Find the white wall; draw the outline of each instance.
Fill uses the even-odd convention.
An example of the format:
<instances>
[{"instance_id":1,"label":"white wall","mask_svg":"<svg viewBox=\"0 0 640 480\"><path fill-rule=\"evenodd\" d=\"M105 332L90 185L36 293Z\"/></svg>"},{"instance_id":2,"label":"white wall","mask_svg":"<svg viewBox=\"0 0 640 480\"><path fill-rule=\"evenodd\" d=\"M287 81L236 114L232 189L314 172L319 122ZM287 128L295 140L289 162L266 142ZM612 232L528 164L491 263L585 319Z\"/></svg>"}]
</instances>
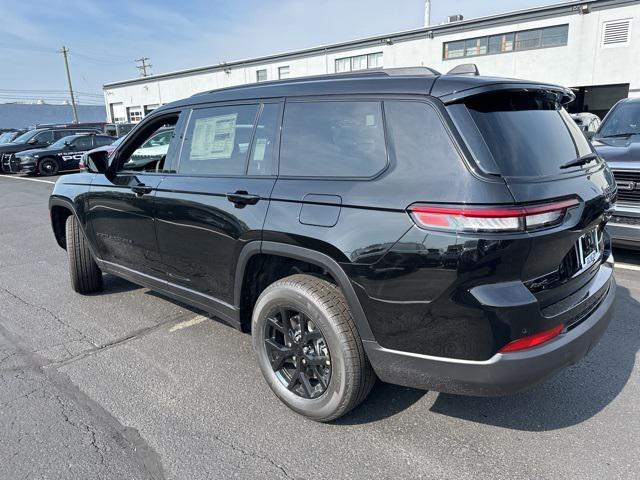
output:
<instances>
[{"instance_id":1,"label":"white wall","mask_svg":"<svg viewBox=\"0 0 640 480\"><path fill-rule=\"evenodd\" d=\"M634 5L594 11L585 15L575 14L438 36L432 39L424 37L407 40L394 40L391 45L382 41L378 44L336 51L321 52L310 55L276 59L246 66L233 66L226 72L222 69L120 86L105 88L105 99L108 104L121 103L126 107L168 103L203 91L256 82L256 70L267 69L267 80L278 79L278 66L290 66L290 77L334 73L336 59L351 56L383 51L383 67L429 66L444 73L460 63L475 63L483 75L518 78L555 83L569 87L625 83L630 83L630 96L640 96L640 54L640 5ZM447 41L569 23L569 34L567 46L448 60L442 59L443 43ZM630 44L624 46L602 47L602 26L604 21L632 18Z\"/></svg>"}]
</instances>

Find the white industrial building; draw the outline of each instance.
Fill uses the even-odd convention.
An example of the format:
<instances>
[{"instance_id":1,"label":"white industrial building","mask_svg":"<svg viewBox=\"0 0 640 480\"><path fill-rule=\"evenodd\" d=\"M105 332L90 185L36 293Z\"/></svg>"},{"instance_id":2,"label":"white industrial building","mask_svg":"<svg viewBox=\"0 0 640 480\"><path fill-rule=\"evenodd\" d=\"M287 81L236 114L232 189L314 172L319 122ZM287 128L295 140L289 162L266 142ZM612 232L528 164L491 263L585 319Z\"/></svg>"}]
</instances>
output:
<instances>
[{"instance_id":1,"label":"white industrial building","mask_svg":"<svg viewBox=\"0 0 640 480\"><path fill-rule=\"evenodd\" d=\"M590 111L602 115L620 98L640 95L640 0L586 0L558 4L474 19L463 19L457 15L450 17L448 23L428 26L428 1L426 5L425 28L394 33L302 50L202 67L111 83L104 86L105 100L110 122L137 122L159 105L187 97L199 92L248 83L363 69L426 66L445 72L462 63L475 63L482 74L551 82L574 88L577 96L572 111Z\"/></svg>"}]
</instances>

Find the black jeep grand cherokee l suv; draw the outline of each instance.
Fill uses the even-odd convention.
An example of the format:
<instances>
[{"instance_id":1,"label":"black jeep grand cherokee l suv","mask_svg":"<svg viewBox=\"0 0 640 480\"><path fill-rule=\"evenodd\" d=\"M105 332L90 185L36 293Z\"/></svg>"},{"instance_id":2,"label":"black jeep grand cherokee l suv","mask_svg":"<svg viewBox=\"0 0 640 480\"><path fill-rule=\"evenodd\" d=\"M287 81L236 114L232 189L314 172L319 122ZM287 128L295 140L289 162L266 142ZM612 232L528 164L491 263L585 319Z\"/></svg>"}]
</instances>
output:
<instances>
[{"instance_id":1,"label":"black jeep grand cherokee l suv","mask_svg":"<svg viewBox=\"0 0 640 480\"><path fill-rule=\"evenodd\" d=\"M49 203L56 241L68 252L73 289L81 293L100 291L103 271L120 276L210 312L239 329L252 332L257 361L269 386L286 405L315 420L328 421L343 415L365 398L377 378L400 385L473 395L499 395L522 390L582 358L599 339L611 319L615 290L610 245L604 229L616 191L611 174L561 105L572 99L571 91L551 85L476 76L440 75L433 71L409 69L314 77L218 90L164 106L143 120L109 158L100 153L89 156L89 172L59 178ZM126 163L133 152L159 128L175 127L166 156L142 167Z\"/></svg>"}]
</instances>

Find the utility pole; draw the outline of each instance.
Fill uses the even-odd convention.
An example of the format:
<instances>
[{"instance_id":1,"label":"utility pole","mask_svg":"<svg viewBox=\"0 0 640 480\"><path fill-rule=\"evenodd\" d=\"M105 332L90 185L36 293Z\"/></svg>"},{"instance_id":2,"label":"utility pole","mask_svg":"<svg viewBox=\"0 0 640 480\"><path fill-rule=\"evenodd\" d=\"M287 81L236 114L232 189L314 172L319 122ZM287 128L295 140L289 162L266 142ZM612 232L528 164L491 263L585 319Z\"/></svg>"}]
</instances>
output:
<instances>
[{"instance_id":1,"label":"utility pole","mask_svg":"<svg viewBox=\"0 0 640 480\"><path fill-rule=\"evenodd\" d=\"M136 62L141 64L136 67L140 70L142 78L143 77L147 77L151 74L150 70L152 66L152 65L147 63L150 59L147 57L142 57L134 60ZM147 69L149 69L149 73L148 74Z\"/></svg>"},{"instance_id":2,"label":"utility pole","mask_svg":"<svg viewBox=\"0 0 640 480\"><path fill-rule=\"evenodd\" d=\"M68 57L69 50L64 45L59 53L63 54L66 71L71 102L73 113L73 123L76 124L78 123L78 117L76 103L72 85L71 77L69 68Z\"/></svg>"},{"instance_id":3,"label":"utility pole","mask_svg":"<svg viewBox=\"0 0 640 480\"><path fill-rule=\"evenodd\" d=\"M427 28L430 26L431 20L431 0L425 0L424 11L424 27Z\"/></svg>"}]
</instances>

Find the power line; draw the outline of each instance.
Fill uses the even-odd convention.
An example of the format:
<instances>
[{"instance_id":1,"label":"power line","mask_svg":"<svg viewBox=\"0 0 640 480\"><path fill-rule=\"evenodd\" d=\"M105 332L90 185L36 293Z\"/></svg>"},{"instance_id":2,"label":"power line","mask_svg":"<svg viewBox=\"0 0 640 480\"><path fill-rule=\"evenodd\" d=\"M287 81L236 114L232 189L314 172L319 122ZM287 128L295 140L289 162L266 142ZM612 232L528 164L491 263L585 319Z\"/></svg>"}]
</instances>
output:
<instances>
[{"instance_id":1,"label":"power line","mask_svg":"<svg viewBox=\"0 0 640 480\"><path fill-rule=\"evenodd\" d=\"M142 77L146 77L150 75L151 73L150 68L151 70L152 65L150 64L145 63L150 60L148 57L142 57L134 60L136 62L141 64L136 67L140 70ZM147 73L147 69L149 69L149 73Z\"/></svg>"},{"instance_id":2,"label":"power line","mask_svg":"<svg viewBox=\"0 0 640 480\"><path fill-rule=\"evenodd\" d=\"M0 88L0 93L33 94L50 94L55 95L62 94L67 95L69 90L51 90L29 89L4 89ZM74 93L77 95L98 97L99 98L103 98L103 94L86 92L76 91Z\"/></svg>"}]
</instances>

